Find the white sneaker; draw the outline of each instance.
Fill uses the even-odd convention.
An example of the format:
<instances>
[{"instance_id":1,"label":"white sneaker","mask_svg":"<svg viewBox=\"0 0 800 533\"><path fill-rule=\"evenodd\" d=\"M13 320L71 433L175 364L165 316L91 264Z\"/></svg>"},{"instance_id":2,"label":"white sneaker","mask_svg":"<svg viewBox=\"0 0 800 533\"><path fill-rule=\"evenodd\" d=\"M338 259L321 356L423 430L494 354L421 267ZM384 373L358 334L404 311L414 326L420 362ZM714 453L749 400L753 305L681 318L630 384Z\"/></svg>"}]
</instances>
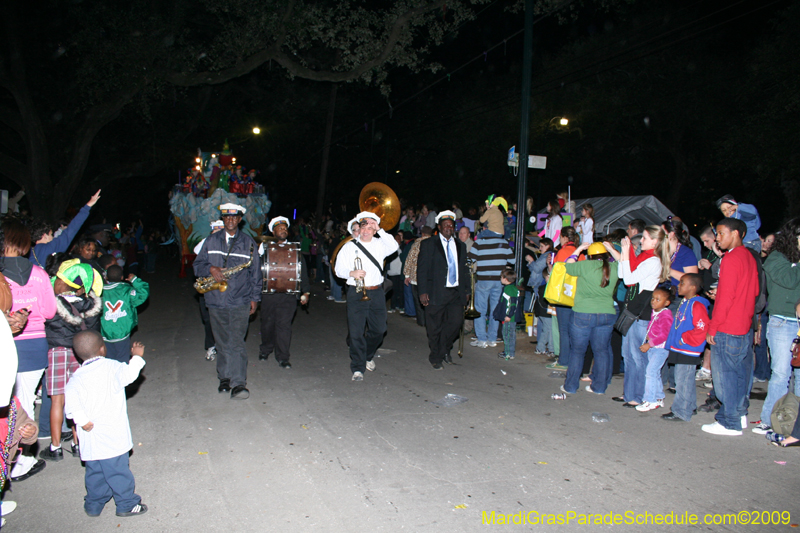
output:
<instances>
[{"instance_id":1,"label":"white sneaker","mask_svg":"<svg viewBox=\"0 0 800 533\"><path fill-rule=\"evenodd\" d=\"M749 424L746 415L743 415L741 418L741 426L742 430L746 430L747 429Z\"/></svg>"},{"instance_id":2,"label":"white sneaker","mask_svg":"<svg viewBox=\"0 0 800 533\"><path fill-rule=\"evenodd\" d=\"M717 435L730 436L742 436L742 430L732 430L724 427L718 422L713 422L715 423L702 425L701 429L705 432Z\"/></svg>"},{"instance_id":3,"label":"white sneaker","mask_svg":"<svg viewBox=\"0 0 800 533\"><path fill-rule=\"evenodd\" d=\"M663 399L662 401L650 402L645 401L634 408L640 412L645 412L649 411L654 410L663 406Z\"/></svg>"},{"instance_id":4,"label":"white sneaker","mask_svg":"<svg viewBox=\"0 0 800 533\"><path fill-rule=\"evenodd\" d=\"M211 346L206 352L206 360L213 361L216 359L217 352L215 346Z\"/></svg>"},{"instance_id":5,"label":"white sneaker","mask_svg":"<svg viewBox=\"0 0 800 533\"><path fill-rule=\"evenodd\" d=\"M763 423L759 421L759 423L755 425L752 429L753 433L765 435L766 434L771 430L771 427L767 424Z\"/></svg>"},{"instance_id":6,"label":"white sneaker","mask_svg":"<svg viewBox=\"0 0 800 533\"><path fill-rule=\"evenodd\" d=\"M495 341L488 341L485 347L495 347L497 346L497 342Z\"/></svg>"},{"instance_id":7,"label":"white sneaker","mask_svg":"<svg viewBox=\"0 0 800 533\"><path fill-rule=\"evenodd\" d=\"M586 385L585 390L592 393L600 395L605 394L603 393L598 393L593 390L591 386L592 385Z\"/></svg>"},{"instance_id":8,"label":"white sneaker","mask_svg":"<svg viewBox=\"0 0 800 533\"><path fill-rule=\"evenodd\" d=\"M486 348L488 344L486 341L475 340L470 343L471 346L473 346L481 348Z\"/></svg>"},{"instance_id":9,"label":"white sneaker","mask_svg":"<svg viewBox=\"0 0 800 533\"><path fill-rule=\"evenodd\" d=\"M374 360L370 361L367 361L366 364L366 369L369 371L374 371L376 367Z\"/></svg>"},{"instance_id":10,"label":"white sneaker","mask_svg":"<svg viewBox=\"0 0 800 533\"><path fill-rule=\"evenodd\" d=\"M711 371L703 367L701 367L697 370L695 378L698 381L706 380L710 380L712 378Z\"/></svg>"},{"instance_id":11,"label":"white sneaker","mask_svg":"<svg viewBox=\"0 0 800 533\"><path fill-rule=\"evenodd\" d=\"M361 372L357 371L355 372L354 372L352 377L352 381L363 381L363 373Z\"/></svg>"},{"instance_id":12,"label":"white sneaker","mask_svg":"<svg viewBox=\"0 0 800 533\"><path fill-rule=\"evenodd\" d=\"M4 501L0 503L0 516L5 516L9 514L15 510L17 506L16 502L12 501Z\"/></svg>"},{"instance_id":13,"label":"white sneaker","mask_svg":"<svg viewBox=\"0 0 800 533\"><path fill-rule=\"evenodd\" d=\"M713 387L713 382L711 381L706 381L703 383L703 387L705 388L712 389Z\"/></svg>"},{"instance_id":14,"label":"white sneaker","mask_svg":"<svg viewBox=\"0 0 800 533\"><path fill-rule=\"evenodd\" d=\"M325 298L330 301L332 301L336 299L331 295L330 295Z\"/></svg>"}]
</instances>

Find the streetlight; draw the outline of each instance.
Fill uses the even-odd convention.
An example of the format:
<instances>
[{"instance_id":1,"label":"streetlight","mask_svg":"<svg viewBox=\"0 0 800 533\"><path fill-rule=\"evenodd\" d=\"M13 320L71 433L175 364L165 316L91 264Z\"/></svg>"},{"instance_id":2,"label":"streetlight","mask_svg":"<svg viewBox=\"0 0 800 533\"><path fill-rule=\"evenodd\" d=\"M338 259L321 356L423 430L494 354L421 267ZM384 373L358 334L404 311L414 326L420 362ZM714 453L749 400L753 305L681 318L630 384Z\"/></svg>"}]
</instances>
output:
<instances>
[{"instance_id":1,"label":"streetlight","mask_svg":"<svg viewBox=\"0 0 800 533\"><path fill-rule=\"evenodd\" d=\"M252 130L253 134L258 135L262 132L261 131L259 127L254 127Z\"/></svg>"}]
</instances>

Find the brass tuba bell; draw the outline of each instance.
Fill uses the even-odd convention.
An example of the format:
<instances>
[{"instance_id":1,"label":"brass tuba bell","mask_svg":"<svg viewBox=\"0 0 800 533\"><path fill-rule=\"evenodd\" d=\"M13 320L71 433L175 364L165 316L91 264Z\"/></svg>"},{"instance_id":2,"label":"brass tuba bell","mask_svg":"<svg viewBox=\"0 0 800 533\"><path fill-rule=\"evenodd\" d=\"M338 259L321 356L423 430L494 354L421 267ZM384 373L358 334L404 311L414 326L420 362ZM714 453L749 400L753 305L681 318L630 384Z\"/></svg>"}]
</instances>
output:
<instances>
[{"instance_id":1,"label":"brass tuba bell","mask_svg":"<svg viewBox=\"0 0 800 533\"><path fill-rule=\"evenodd\" d=\"M400 203L398 197L390 187L380 182L373 182L365 185L359 196L359 208L363 211L369 211L381 218L380 227L386 231L388 231L395 227L399 221L400 215Z\"/></svg>"}]
</instances>

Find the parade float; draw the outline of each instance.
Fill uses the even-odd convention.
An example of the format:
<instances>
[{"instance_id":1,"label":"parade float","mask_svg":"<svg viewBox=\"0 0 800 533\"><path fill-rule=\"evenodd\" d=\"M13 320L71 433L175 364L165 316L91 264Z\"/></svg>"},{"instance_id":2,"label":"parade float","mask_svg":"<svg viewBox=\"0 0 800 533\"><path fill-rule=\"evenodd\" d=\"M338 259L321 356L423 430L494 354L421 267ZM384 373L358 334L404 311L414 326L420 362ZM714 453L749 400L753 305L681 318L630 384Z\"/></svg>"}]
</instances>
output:
<instances>
[{"instance_id":1,"label":"parade float","mask_svg":"<svg viewBox=\"0 0 800 533\"><path fill-rule=\"evenodd\" d=\"M260 237L271 203L262 185L256 182L258 171L254 169L247 170L238 164L226 140L222 152L204 152L199 148L193 168L188 169L187 174L180 174L180 181L173 189L170 200L170 207L176 227L176 239L180 244L181 264L180 278L185 276L185 268L192 263L195 256L193 252L194 246L210 234L210 223L220 218L219 205L230 202L246 207L243 231L255 238Z\"/></svg>"}]
</instances>

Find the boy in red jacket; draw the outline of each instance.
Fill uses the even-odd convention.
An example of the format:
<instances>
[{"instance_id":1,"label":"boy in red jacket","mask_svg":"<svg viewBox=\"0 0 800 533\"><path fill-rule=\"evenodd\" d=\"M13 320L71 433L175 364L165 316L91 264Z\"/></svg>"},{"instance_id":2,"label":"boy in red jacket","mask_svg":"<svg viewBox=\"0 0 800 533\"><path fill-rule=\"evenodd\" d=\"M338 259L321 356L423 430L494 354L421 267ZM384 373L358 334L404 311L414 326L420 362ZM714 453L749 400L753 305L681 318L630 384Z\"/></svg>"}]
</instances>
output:
<instances>
[{"instance_id":1,"label":"boy in red jacket","mask_svg":"<svg viewBox=\"0 0 800 533\"><path fill-rule=\"evenodd\" d=\"M743 247L743 238L747 230L745 222L727 217L718 223L716 241L720 248L727 251L721 260L719 279L713 314L706 340L711 347L711 358L712 374L715 393L721 404L715 423L703 425L702 430L709 433L728 436L740 435L747 422L748 397L753 364L753 352L752 321L759 288L757 269L753 255Z\"/></svg>"}]
</instances>

